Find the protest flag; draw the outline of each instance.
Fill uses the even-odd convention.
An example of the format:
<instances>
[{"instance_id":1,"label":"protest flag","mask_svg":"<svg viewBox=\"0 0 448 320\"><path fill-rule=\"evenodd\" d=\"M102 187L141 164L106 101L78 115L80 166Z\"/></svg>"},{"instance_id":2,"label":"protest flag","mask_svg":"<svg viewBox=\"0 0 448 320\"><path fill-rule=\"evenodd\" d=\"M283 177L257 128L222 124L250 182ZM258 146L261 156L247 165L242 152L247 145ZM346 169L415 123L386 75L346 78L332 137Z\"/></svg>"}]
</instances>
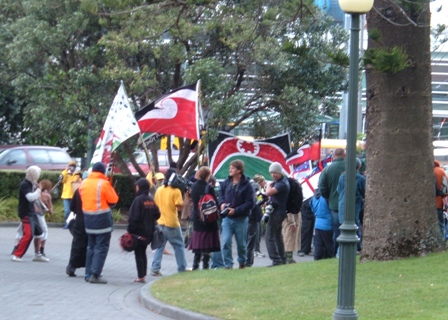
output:
<instances>
[{"instance_id":1,"label":"protest flag","mask_svg":"<svg viewBox=\"0 0 448 320\"><path fill-rule=\"evenodd\" d=\"M91 162L91 167L94 163L102 161L107 166L110 162L112 152L123 142L134 135L140 132L137 122L131 109L127 94L126 93L123 82L122 81L120 87L114 99L103 127L102 131L98 140L96 146Z\"/></svg>"},{"instance_id":2,"label":"protest flag","mask_svg":"<svg viewBox=\"0 0 448 320\"><path fill-rule=\"evenodd\" d=\"M141 132L148 132L169 135L196 140L200 140L199 129L198 94L198 86L199 82L193 84L181 87L159 97L154 101L139 110L135 114L135 118L137 119Z\"/></svg>"},{"instance_id":3,"label":"protest flag","mask_svg":"<svg viewBox=\"0 0 448 320\"><path fill-rule=\"evenodd\" d=\"M301 164L309 160L310 160L310 155L311 149L309 144L308 143L304 143L304 144L297 148L296 148L290 153L285 157L286 163L288 165Z\"/></svg>"},{"instance_id":4,"label":"protest flag","mask_svg":"<svg viewBox=\"0 0 448 320\"><path fill-rule=\"evenodd\" d=\"M253 177L256 173L262 175L270 180L269 167L272 162L279 162L282 166L285 175L291 175L291 168L285 162L285 157L290 151L290 141L289 134L285 134L262 140L246 141L226 132L219 132L218 137L214 140L209 142L208 147L210 159L210 167L213 175L218 179L224 179L228 177L228 173L230 162L237 159L242 160L245 165L244 174L249 177Z\"/></svg>"}]
</instances>

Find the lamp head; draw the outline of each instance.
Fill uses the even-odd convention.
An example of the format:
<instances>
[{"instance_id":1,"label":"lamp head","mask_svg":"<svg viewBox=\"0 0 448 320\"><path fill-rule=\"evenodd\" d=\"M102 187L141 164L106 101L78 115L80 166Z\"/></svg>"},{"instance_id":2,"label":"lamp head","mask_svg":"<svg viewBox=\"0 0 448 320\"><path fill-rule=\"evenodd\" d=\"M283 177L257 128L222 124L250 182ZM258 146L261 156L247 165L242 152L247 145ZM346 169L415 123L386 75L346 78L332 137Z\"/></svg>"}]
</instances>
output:
<instances>
[{"instance_id":1,"label":"lamp head","mask_svg":"<svg viewBox=\"0 0 448 320\"><path fill-rule=\"evenodd\" d=\"M356 13L363 14L368 12L372 9L374 1L375 0L339 0L339 5L342 10L346 13L353 14L351 13Z\"/></svg>"}]
</instances>

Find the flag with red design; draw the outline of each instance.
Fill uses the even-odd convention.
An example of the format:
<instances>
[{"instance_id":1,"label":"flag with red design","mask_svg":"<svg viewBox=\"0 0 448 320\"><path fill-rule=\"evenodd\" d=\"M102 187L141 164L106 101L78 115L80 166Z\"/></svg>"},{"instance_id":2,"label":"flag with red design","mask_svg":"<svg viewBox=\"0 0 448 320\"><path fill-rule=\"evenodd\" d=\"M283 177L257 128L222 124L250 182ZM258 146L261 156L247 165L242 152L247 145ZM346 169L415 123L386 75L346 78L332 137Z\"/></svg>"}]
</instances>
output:
<instances>
[{"instance_id":1,"label":"flag with red design","mask_svg":"<svg viewBox=\"0 0 448 320\"><path fill-rule=\"evenodd\" d=\"M98 140L91 162L91 166L97 162L102 162L106 165L110 165L111 154L121 143L140 132L138 125L130 105L123 83L121 83L120 87L114 99L103 127L103 129Z\"/></svg>"},{"instance_id":2,"label":"flag with red design","mask_svg":"<svg viewBox=\"0 0 448 320\"><path fill-rule=\"evenodd\" d=\"M286 164L288 165L292 165L297 164L299 165L307 161L311 160L310 155L311 151L311 147L308 143L304 143L304 144L297 148L296 148L285 157Z\"/></svg>"},{"instance_id":3,"label":"flag with red design","mask_svg":"<svg viewBox=\"0 0 448 320\"><path fill-rule=\"evenodd\" d=\"M151 103L141 109L135 113L141 132L153 132L161 134L172 135L179 137L197 140L200 140L199 131L198 96L197 83L190 85L179 88L161 96Z\"/></svg>"},{"instance_id":4,"label":"flag with red design","mask_svg":"<svg viewBox=\"0 0 448 320\"><path fill-rule=\"evenodd\" d=\"M245 165L244 175L252 177L256 174L260 174L270 180L269 167L272 162L278 162L282 165L285 175L289 176L291 172L291 168L286 164L285 159L286 155L290 152L290 141L289 134L285 134L267 139L263 140L246 141L226 132L220 132L216 140L209 142L210 167L213 175L218 179L224 179L228 177L228 172L231 160L242 160Z\"/></svg>"}]
</instances>

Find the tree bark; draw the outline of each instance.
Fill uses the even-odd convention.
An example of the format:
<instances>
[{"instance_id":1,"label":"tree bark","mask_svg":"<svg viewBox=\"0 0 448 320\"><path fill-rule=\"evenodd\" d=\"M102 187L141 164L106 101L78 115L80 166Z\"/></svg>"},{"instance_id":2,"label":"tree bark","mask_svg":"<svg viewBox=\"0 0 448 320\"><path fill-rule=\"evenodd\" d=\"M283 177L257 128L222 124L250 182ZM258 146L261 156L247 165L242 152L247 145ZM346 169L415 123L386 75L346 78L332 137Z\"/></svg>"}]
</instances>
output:
<instances>
[{"instance_id":1,"label":"tree bark","mask_svg":"<svg viewBox=\"0 0 448 320\"><path fill-rule=\"evenodd\" d=\"M401 47L411 59L411 66L402 71L393 74L369 69L366 70L367 86L367 183L362 256L360 260L388 260L412 256L417 256L443 249L444 244L438 225L435 204L435 191L433 169L433 155L431 123L432 115L429 1L423 5L423 10L416 12L407 12L410 19L420 24L415 27L400 10L398 6L387 0L375 0L374 7L394 23L389 22L372 9L367 16L367 24L368 30L378 29L381 34L380 44L369 38L367 48L391 48L395 46Z\"/></svg>"}]
</instances>

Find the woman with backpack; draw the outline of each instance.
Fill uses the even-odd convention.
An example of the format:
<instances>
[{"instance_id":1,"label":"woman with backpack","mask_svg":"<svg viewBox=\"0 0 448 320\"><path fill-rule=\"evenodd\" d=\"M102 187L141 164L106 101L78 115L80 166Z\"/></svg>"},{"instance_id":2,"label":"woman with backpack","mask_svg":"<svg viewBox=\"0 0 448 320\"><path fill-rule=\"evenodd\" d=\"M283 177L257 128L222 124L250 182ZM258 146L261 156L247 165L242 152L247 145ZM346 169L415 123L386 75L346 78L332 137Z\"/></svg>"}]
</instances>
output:
<instances>
[{"instance_id":1,"label":"woman with backpack","mask_svg":"<svg viewBox=\"0 0 448 320\"><path fill-rule=\"evenodd\" d=\"M200 210L199 205L205 195L210 194L216 205L218 202L213 188L209 185L208 181L211 175L210 167L203 166L197 171L196 176L197 181L192 186L190 195L193 202L193 210L192 214L193 224L193 233L191 238L189 248L194 252L193 270L198 270L201 259L202 257L203 267L204 270L209 268L210 254L212 252L217 252L221 250L218 225L218 221L213 218L208 220L202 213Z\"/></svg>"}]
</instances>

